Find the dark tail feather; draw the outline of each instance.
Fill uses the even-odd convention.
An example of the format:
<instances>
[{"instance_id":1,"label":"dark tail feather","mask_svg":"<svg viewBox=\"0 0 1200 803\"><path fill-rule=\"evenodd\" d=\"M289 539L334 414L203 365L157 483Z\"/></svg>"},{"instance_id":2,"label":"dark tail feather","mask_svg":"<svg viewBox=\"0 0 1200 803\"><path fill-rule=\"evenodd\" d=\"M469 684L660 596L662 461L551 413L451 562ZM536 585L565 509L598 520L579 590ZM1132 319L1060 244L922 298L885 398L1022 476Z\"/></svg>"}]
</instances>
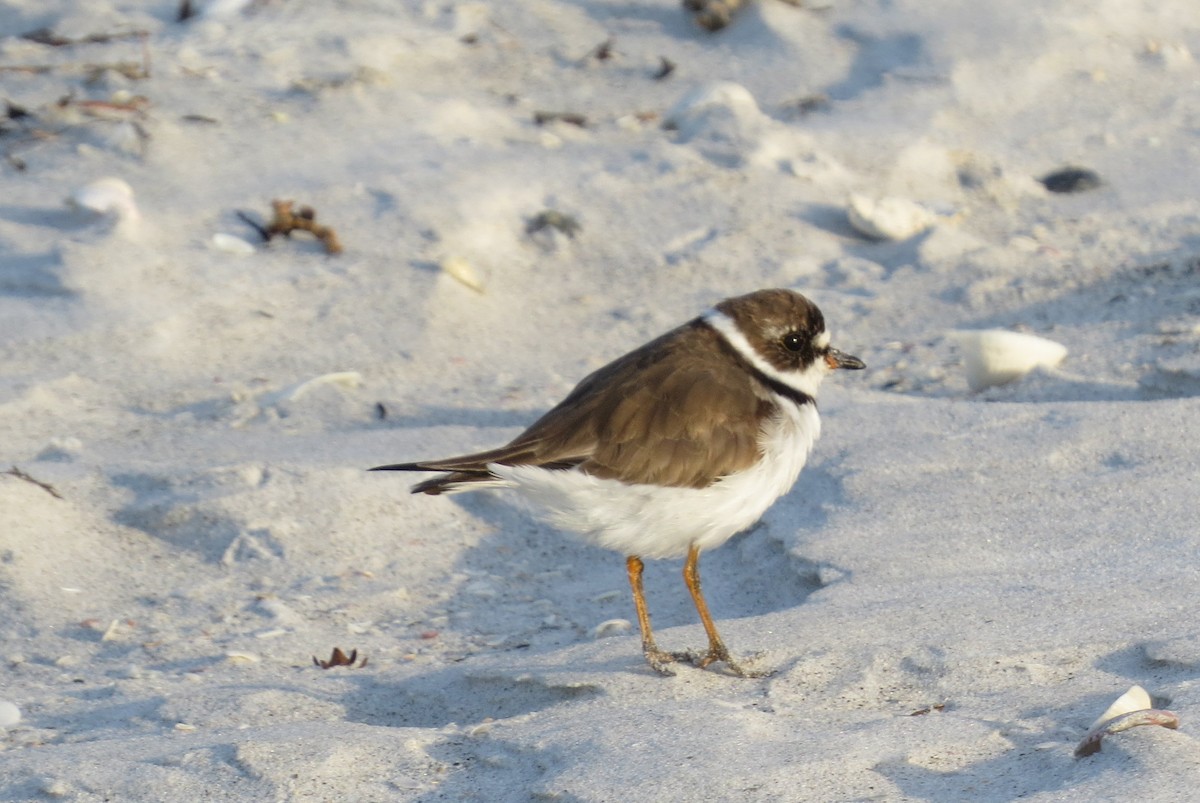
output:
<instances>
[{"instance_id":1,"label":"dark tail feather","mask_svg":"<svg viewBox=\"0 0 1200 803\"><path fill-rule=\"evenodd\" d=\"M368 471L431 471L437 469L427 468L424 464L418 463L400 463L373 467Z\"/></svg>"},{"instance_id":2,"label":"dark tail feather","mask_svg":"<svg viewBox=\"0 0 1200 803\"><path fill-rule=\"evenodd\" d=\"M484 469L477 471L455 471L422 481L412 487L411 492L415 494L420 493L435 495L458 490L463 490L463 486L492 479L492 475ZM442 470L422 463L403 463L374 467L368 470L372 471L437 471Z\"/></svg>"}]
</instances>

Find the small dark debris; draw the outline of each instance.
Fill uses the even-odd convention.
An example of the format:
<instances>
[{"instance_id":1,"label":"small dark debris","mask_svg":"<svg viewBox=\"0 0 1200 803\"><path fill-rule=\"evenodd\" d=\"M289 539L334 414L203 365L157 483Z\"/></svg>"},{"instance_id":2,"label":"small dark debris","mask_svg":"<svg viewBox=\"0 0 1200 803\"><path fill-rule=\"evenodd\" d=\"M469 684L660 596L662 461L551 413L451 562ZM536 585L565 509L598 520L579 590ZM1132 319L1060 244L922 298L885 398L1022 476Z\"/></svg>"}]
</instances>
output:
<instances>
[{"instance_id":1,"label":"small dark debris","mask_svg":"<svg viewBox=\"0 0 1200 803\"><path fill-rule=\"evenodd\" d=\"M945 703L938 703L918 709L909 713L908 716L913 717L926 715L932 712L940 712L944 710L946 706Z\"/></svg>"},{"instance_id":2,"label":"small dark debris","mask_svg":"<svg viewBox=\"0 0 1200 803\"><path fill-rule=\"evenodd\" d=\"M830 100L828 96L824 94L819 93L807 96L796 101L794 108L802 115L810 114L816 112L825 110L830 107Z\"/></svg>"},{"instance_id":3,"label":"small dark debris","mask_svg":"<svg viewBox=\"0 0 1200 803\"><path fill-rule=\"evenodd\" d=\"M176 21L181 23L190 19L196 15L197 11L190 0L182 0L177 13Z\"/></svg>"},{"instance_id":4,"label":"small dark debris","mask_svg":"<svg viewBox=\"0 0 1200 803\"><path fill-rule=\"evenodd\" d=\"M703 28L711 32L716 32L728 26L732 21L734 13L744 4L745 0L683 0L683 7L694 14L696 22Z\"/></svg>"},{"instance_id":5,"label":"small dark debris","mask_svg":"<svg viewBox=\"0 0 1200 803\"><path fill-rule=\"evenodd\" d=\"M388 416L388 408L381 402L377 402L375 406L375 415L378 420L386 420Z\"/></svg>"},{"instance_id":6,"label":"small dark debris","mask_svg":"<svg viewBox=\"0 0 1200 803\"><path fill-rule=\"evenodd\" d=\"M653 75L653 80L665 80L676 70L677 64L665 57L660 57L660 65Z\"/></svg>"},{"instance_id":7,"label":"small dark debris","mask_svg":"<svg viewBox=\"0 0 1200 803\"><path fill-rule=\"evenodd\" d=\"M12 120L16 120L28 117L31 115L25 108L6 100L6 107L5 118Z\"/></svg>"},{"instance_id":8,"label":"small dark debris","mask_svg":"<svg viewBox=\"0 0 1200 803\"><path fill-rule=\"evenodd\" d=\"M54 33L52 29L48 28L39 28L20 35L20 38L38 44L55 47L65 46L71 44L71 40Z\"/></svg>"},{"instance_id":9,"label":"small dark debris","mask_svg":"<svg viewBox=\"0 0 1200 803\"><path fill-rule=\"evenodd\" d=\"M545 229L551 228L560 232L573 239L581 230L581 225L575 217L553 210L543 210L527 222L526 233L532 235Z\"/></svg>"},{"instance_id":10,"label":"small dark debris","mask_svg":"<svg viewBox=\"0 0 1200 803\"><path fill-rule=\"evenodd\" d=\"M464 35L459 39L460 43L467 45L475 45L479 42L479 38L477 34L472 33Z\"/></svg>"},{"instance_id":11,"label":"small dark debris","mask_svg":"<svg viewBox=\"0 0 1200 803\"><path fill-rule=\"evenodd\" d=\"M256 230L264 242L268 242L278 234L288 238L294 230L301 230L310 232L324 245L327 253L332 254L341 253L343 249L337 236L332 228L316 223L316 211L307 206L302 206L297 209L291 200L272 200L274 215L271 221L264 226L246 213L240 210L236 212L238 218Z\"/></svg>"},{"instance_id":12,"label":"small dark debris","mask_svg":"<svg viewBox=\"0 0 1200 803\"><path fill-rule=\"evenodd\" d=\"M219 124L219 120L205 115L197 114L186 114L181 117L182 121L209 124Z\"/></svg>"},{"instance_id":13,"label":"small dark debris","mask_svg":"<svg viewBox=\"0 0 1200 803\"><path fill-rule=\"evenodd\" d=\"M1083 192L1099 187L1104 182L1096 172L1086 168L1074 167L1066 167L1059 170L1054 171L1038 179L1050 192L1067 194Z\"/></svg>"},{"instance_id":14,"label":"small dark debris","mask_svg":"<svg viewBox=\"0 0 1200 803\"><path fill-rule=\"evenodd\" d=\"M357 658L357 649L353 650L347 655L341 651L339 647L334 647L329 661L321 660L313 656L313 664L323 669L329 669L334 667L343 666L351 668L361 668L367 666L367 658L365 657L356 666L355 662Z\"/></svg>"},{"instance_id":15,"label":"small dark debris","mask_svg":"<svg viewBox=\"0 0 1200 803\"><path fill-rule=\"evenodd\" d=\"M595 47L588 53L588 58L593 58L598 61L608 61L613 57L614 51L615 39L609 38Z\"/></svg>"},{"instance_id":16,"label":"small dark debris","mask_svg":"<svg viewBox=\"0 0 1200 803\"><path fill-rule=\"evenodd\" d=\"M20 38L39 44L54 47L62 47L83 44L103 44L118 41L136 39L144 39L148 35L146 31L128 31L117 33L102 33L90 34L77 38L70 38L59 35L49 28L44 27L21 34Z\"/></svg>"},{"instance_id":17,"label":"small dark debris","mask_svg":"<svg viewBox=\"0 0 1200 803\"><path fill-rule=\"evenodd\" d=\"M534 113L534 121L537 125L542 126L551 122L561 122L573 125L582 128L587 128L587 119L585 115L571 112L556 112L538 111Z\"/></svg>"}]
</instances>

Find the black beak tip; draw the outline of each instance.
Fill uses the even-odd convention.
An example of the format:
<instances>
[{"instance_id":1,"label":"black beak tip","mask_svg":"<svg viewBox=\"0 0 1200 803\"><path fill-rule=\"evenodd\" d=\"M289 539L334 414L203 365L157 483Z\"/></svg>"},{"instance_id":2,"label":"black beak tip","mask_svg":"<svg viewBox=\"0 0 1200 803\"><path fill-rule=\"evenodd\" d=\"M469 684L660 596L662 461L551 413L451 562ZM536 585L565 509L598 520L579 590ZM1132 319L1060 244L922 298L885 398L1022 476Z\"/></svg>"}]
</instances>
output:
<instances>
[{"instance_id":1,"label":"black beak tip","mask_svg":"<svg viewBox=\"0 0 1200 803\"><path fill-rule=\"evenodd\" d=\"M866 367L865 363L859 358L849 355L844 355L839 362L839 367L844 369L857 370L865 369Z\"/></svg>"}]
</instances>

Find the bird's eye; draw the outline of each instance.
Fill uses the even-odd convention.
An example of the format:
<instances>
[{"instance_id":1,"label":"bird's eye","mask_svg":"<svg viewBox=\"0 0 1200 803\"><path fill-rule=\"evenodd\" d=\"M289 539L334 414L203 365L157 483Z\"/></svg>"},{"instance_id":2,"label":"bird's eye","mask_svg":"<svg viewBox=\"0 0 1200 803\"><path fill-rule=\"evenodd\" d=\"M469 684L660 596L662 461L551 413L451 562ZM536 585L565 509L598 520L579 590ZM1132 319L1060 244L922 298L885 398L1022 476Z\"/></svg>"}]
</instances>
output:
<instances>
[{"instance_id":1,"label":"bird's eye","mask_svg":"<svg viewBox=\"0 0 1200 803\"><path fill-rule=\"evenodd\" d=\"M786 349L792 352L798 352L803 348L804 342L803 336L797 332L789 332L782 337L782 343Z\"/></svg>"}]
</instances>

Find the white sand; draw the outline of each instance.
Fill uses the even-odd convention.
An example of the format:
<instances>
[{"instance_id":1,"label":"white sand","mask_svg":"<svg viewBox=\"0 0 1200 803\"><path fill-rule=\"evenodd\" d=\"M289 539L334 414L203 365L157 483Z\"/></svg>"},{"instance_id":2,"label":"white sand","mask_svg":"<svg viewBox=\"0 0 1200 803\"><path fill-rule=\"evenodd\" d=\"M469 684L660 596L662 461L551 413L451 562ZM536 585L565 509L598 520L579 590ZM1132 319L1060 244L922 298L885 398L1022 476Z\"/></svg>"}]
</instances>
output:
<instances>
[{"instance_id":1,"label":"white sand","mask_svg":"<svg viewBox=\"0 0 1200 803\"><path fill-rule=\"evenodd\" d=\"M696 28L675 0L560 0L217 3L211 15L176 24L175 0L6 0L0 7L0 65L55 65L51 72L0 72L0 96L31 114L4 122L0 192L0 461L57 490L0 474L0 697L21 713L0 739L0 800L978 800L1192 800L1200 783L1200 604L1197 539L1200 306L1200 10L1193 0L1001 3L835 0L800 9L764 0L715 36ZM730 647L779 670L759 681L685 667L663 679L644 666L635 629L593 640L597 625L633 616L621 559L538 524L510 496L410 497L405 476L364 473L367 466L501 444L587 372L724 297L771 285L799 288L823 307L837 346L866 360L869 371L833 377L823 392L824 436L798 484L752 532L702 560L706 590ZM996 328L1033 333L1068 347L1065 363L972 395L952 331ZM237 210L265 219L275 197L313 206L346 247L330 257L306 234L240 256L211 245L216 233L257 241ZM1108 738L1099 754L1076 761L1071 751L1097 715L1135 682L1182 718L1181 729L1139 728ZM900 242L863 239L845 216L849 196L908 199L937 215L933 228ZM649 601L664 647L698 646L704 639L673 561L647 569ZM151 75L143 80L106 71L90 84L83 64L143 62L136 40L52 47L16 38L44 26L67 38L144 28ZM108 175L129 182L141 219L92 218L62 201L85 183ZM1069 164L1096 170L1105 184L1077 195L1051 195L1035 179ZM547 208L577 219L576 236L525 227ZM335 645L369 659L365 668L317 669ZM482 294L437 269L450 259L475 271ZM532 122L537 111L583 113L588 126ZM80 104L146 97L141 113ZM358 372L337 382L302 384L333 372ZM587 56L611 37L611 59ZM678 68L655 81L662 56Z\"/></svg>"}]
</instances>

